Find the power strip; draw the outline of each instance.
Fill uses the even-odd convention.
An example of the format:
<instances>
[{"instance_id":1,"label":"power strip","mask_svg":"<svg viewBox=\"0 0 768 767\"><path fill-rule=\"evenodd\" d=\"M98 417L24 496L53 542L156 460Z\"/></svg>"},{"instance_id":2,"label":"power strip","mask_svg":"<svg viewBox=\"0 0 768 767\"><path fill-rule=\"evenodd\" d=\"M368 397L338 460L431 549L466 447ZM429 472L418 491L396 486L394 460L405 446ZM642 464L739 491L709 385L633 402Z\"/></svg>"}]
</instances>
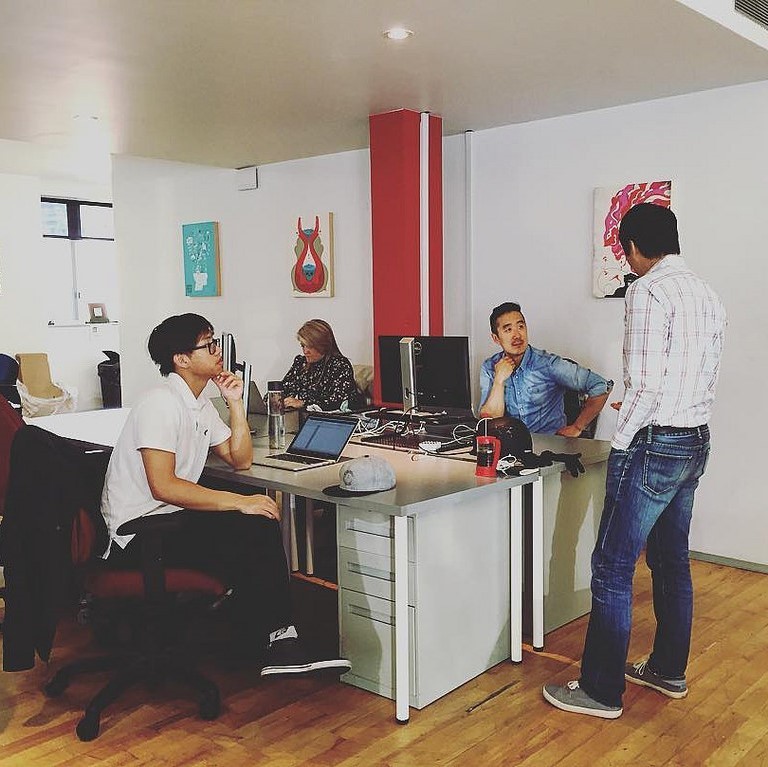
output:
<instances>
[{"instance_id":1,"label":"power strip","mask_svg":"<svg viewBox=\"0 0 768 767\"><path fill-rule=\"evenodd\" d=\"M453 440L446 442L426 440L419 443L419 448L425 452L438 454L445 453L464 448L469 450L472 446L472 441L460 440Z\"/></svg>"}]
</instances>

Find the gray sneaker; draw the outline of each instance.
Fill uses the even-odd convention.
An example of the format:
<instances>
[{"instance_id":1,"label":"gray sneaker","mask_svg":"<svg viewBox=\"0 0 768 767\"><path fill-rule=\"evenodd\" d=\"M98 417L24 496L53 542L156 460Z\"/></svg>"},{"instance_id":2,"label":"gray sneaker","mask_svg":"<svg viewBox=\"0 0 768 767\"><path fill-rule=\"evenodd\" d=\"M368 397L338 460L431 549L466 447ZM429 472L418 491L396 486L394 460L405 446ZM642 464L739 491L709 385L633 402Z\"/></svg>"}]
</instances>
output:
<instances>
[{"instance_id":1,"label":"gray sneaker","mask_svg":"<svg viewBox=\"0 0 768 767\"><path fill-rule=\"evenodd\" d=\"M633 664L627 664L625 668L625 679L630 682L635 684L649 687L659 692L668 697L676 699L684 698L688 694L688 690L685 679L680 680L668 679L660 676L647 666L648 662L647 659Z\"/></svg>"},{"instance_id":2,"label":"gray sneaker","mask_svg":"<svg viewBox=\"0 0 768 767\"><path fill-rule=\"evenodd\" d=\"M544 698L551 704L557 708L565 711L584 714L607 719L615 719L621 716L624 708L617 706L608 706L595 700L580 688L578 681L572 681L563 686L552 684L545 685L542 690Z\"/></svg>"}]
</instances>

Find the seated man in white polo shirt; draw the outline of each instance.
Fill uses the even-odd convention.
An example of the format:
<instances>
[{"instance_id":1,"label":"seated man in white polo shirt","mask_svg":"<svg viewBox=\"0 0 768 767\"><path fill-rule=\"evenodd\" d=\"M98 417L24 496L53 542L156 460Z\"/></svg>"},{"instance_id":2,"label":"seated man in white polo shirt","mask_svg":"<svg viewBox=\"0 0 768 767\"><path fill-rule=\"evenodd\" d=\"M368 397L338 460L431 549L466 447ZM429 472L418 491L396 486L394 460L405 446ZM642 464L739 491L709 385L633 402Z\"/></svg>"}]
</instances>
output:
<instances>
[{"instance_id":1,"label":"seated man in white polo shirt","mask_svg":"<svg viewBox=\"0 0 768 767\"><path fill-rule=\"evenodd\" d=\"M243 381L223 368L221 353L209 320L192 313L167 318L150 333L148 352L168 381L144 394L133 407L112 454L106 476L101 508L111 539L105 557L118 566L137 567L141 561L137 536L117 535L117 529L127 521L149 514L172 513L183 516L181 529L165 540L164 561L171 567L193 567L213 573L233 588L232 610L243 643L252 643L255 658L266 648L261 674L293 674L333 667L345 672L351 665L343 659L319 660L300 645L291 615L289 577L279 529L279 508L268 495L247 495L205 488L197 484L210 450L237 470L251 467L253 447L242 399ZM230 407L230 427L226 426L203 391L209 381L213 381Z\"/></svg>"}]
</instances>

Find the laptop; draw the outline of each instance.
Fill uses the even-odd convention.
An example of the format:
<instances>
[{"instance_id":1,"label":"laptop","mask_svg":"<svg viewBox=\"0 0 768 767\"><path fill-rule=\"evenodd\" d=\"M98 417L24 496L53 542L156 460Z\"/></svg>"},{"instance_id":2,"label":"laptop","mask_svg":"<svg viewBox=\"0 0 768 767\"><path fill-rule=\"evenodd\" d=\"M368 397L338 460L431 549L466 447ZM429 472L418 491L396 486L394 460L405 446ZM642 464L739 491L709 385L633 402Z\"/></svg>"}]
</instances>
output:
<instances>
[{"instance_id":1,"label":"laptop","mask_svg":"<svg viewBox=\"0 0 768 767\"><path fill-rule=\"evenodd\" d=\"M332 465L337 462L355 430L359 420L352 418L332 417L309 414L285 452L254 459L253 464L294 471L299 471L320 466Z\"/></svg>"}]
</instances>

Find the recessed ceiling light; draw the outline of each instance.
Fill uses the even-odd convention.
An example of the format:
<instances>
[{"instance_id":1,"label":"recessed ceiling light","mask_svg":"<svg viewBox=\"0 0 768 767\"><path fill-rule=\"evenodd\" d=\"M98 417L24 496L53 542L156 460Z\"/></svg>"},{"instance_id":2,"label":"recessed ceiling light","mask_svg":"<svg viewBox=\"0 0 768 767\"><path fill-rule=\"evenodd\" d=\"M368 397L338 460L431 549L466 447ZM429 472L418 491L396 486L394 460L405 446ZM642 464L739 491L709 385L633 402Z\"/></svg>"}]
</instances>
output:
<instances>
[{"instance_id":1,"label":"recessed ceiling light","mask_svg":"<svg viewBox=\"0 0 768 767\"><path fill-rule=\"evenodd\" d=\"M412 31L402 27L393 27L383 32L383 35L387 38L391 40L404 40L408 38L413 35Z\"/></svg>"}]
</instances>

